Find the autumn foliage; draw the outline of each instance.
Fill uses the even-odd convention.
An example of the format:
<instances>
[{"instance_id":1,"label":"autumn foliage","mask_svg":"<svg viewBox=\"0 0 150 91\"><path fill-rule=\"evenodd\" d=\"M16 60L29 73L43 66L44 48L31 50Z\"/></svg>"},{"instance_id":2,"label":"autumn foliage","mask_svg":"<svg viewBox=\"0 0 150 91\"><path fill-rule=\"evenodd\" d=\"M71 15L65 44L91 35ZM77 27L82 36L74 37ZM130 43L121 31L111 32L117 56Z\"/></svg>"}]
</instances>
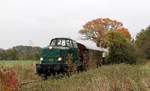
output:
<instances>
[{"instance_id":1,"label":"autumn foliage","mask_svg":"<svg viewBox=\"0 0 150 91\"><path fill-rule=\"evenodd\" d=\"M129 29L125 28L121 27L123 28L119 28L116 30L124 35L124 37L125 37L129 39L130 40L131 39L131 35L128 30Z\"/></svg>"},{"instance_id":2,"label":"autumn foliage","mask_svg":"<svg viewBox=\"0 0 150 91\"><path fill-rule=\"evenodd\" d=\"M81 32L88 31L93 31L91 30L99 32L111 30L116 30L118 28L123 26L123 24L122 23L115 20L112 20L108 18L100 18L90 21L83 26L83 30L79 31Z\"/></svg>"},{"instance_id":3,"label":"autumn foliage","mask_svg":"<svg viewBox=\"0 0 150 91\"><path fill-rule=\"evenodd\" d=\"M127 27L126 29L121 22L114 20L112 20L108 18L99 18L94 20L93 20L86 23L83 27L84 28L79 31L79 32L87 37L87 39L88 39L92 40L96 42L97 46L106 47L107 47L107 41L106 37L109 31L117 31L121 33L127 38L130 40L131 38L130 32L129 34Z\"/></svg>"},{"instance_id":4,"label":"autumn foliage","mask_svg":"<svg viewBox=\"0 0 150 91\"><path fill-rule=\"evenodd\" d=\"M0 68L0 91L20 91L20 82L18 80L16 72L14 70L7 68Z\"/></svg>"},{"instance_id":5,"label":"autumn foliage","mask_svg":"<svg viewBox=\"0 0 150 91\"><path fill-rule=\"evenodd\" d=\"M80 31L80 33L84 35L89 39L93 41L97 44L98 47L108 48L109 50L109 54L106 59L107 59L107 62L104 63L114 63L112 64L119 63L127 63L131 64L136 63L135 52L134 48L131 42L131 36L127 28L125 28L121 22L114 20L112 20L108 18L100 18L93 20L86 23Z\"/></svg>"}]
</instances>

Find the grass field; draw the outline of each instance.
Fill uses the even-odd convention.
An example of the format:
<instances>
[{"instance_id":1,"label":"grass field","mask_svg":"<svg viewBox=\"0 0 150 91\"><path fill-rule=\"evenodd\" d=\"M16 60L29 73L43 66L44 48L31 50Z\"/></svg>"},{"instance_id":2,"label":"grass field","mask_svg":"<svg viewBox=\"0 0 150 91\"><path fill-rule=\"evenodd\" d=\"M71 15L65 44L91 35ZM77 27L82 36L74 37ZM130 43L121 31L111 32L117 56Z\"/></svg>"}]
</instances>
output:
<instances>
[{"instance_id":1,"label":"grass field","mask_svg":"<svg viewBox=\"0 0 150 91\"><path fill-rule=\"evenodd\" d=\"M26 61L28 62L22 61L17 61L13 62L7 61L8 62L0 61L0 65L3 66L11 67L17 74L17 76L20 82L36 80L38 80L38 81L23 85L21 85L21 91L150 91L150 64L138 65L129 65L125 64L115 65L109 65L103 66L97 69L88 70L87 72L83 72L78 74L75 74L70 77L64 77L60 79L59 79L56 77L51 77L46 81L41 80L41 78L36 75L35 72L35 65L33 64L37 63L36 61L32 62L33 61Z\"/></svg>"},{"instance_id":2,"label":"grass field","mask_svg":"<svg viewBox=\"0 0 150 91\"><path fill-rule=\"evenodd\" d=\"M22 60L15 60L17 61L11 60L7 61L3 60L1 61L0 62L0 66L11 67L13 66L20 65L24 66L34 64L39 63L39 61L34 61L30 60L26 61Z\"/></svg>"}]
</instances>

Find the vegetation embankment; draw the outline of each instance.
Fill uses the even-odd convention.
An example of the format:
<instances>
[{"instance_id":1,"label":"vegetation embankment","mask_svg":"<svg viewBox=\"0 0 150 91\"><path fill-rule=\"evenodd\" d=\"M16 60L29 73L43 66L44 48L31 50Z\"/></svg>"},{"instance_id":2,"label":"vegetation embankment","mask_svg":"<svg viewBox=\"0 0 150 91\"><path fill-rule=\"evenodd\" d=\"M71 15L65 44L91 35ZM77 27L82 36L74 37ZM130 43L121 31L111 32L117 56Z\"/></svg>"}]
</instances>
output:
<instances>
[{"instance_id":1,"label":"vegetation embankment","mask_svg":"<svg viewBox=\"0 0 150 91\"><path fill-rule=\"evenodd\" d=\"M12 68L7 70L12 70L16 72L17 74L15 75L17 80L13 82L19 82L15 84L21 87L16 89L18 89L22 91L149 91L150 89L150 64L136 65L119 64L115 65L105 65L97 69L93 69L86 72L82 72L78 74L74 74L70 77L64 77L60 79L57 79L57 77L51 77L46 81L41 80L35 73L34 70L35 68L33 64L32 63L30 64L25 64L21 65L17 64L11 66L11 67ZM21 85L22 82L26 82L28 81L33 81L33 83L25 84L26 85ZM34 81L37 80L38 80L38 82ZM10 91L14 91L12 90L7 90Z\"/></svg>"},{"instance_id":2,"label":"vegetation embankment","mask_svg":"<svg viewBox=\"0 0 150 91\"><path fill-rule=\"evenodd\" d=\"M40 81L37 83L28 84L23 86L22 87L22 91L149 91L150 89L150 65L131 65L122 64L118 65L115 65L103 66L100 68L77 74L72 75L74 76L69 77L65 77L61 79L53 79L52 77L50 78L46 81Z\"/></svg>"},{"instance_id":3,"label":"vegetation embankment","mask_svg":"<svg viewBox=\"0 0 150 91\"><path fill-rule=\"evenodd\" d=\"M38 63L38 61L20 61L16 60L18 61L0 61L0 89L1 89L0 91L20 91L21 85L22 82L27 81L34 80L39 77L36 75L35 74L35 63Z\"/></svg>"}]
</instances>

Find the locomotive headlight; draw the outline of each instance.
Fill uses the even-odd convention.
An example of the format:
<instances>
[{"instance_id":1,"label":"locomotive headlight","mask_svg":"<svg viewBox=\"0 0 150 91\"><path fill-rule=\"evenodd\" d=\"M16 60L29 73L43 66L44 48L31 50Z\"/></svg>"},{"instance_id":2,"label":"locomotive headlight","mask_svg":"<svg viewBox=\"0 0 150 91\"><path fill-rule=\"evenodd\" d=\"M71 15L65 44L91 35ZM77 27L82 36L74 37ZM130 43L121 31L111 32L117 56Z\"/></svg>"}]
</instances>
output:
<instances>
[{"instance_id":1,"label":"locomotive headlight","mask_svg":"<svg viewBox=\"0 0 150 91\"><path fill-rule=\"evenodd\" d=\"M49 49L52 49L54 47L50 46L49 45Z\"/></svg>"},{"instance_id":2,"label":"locomotive headlight","mask_svg":"<svg viewBox=\"0 0 150 91\"><path fill-rule=\"evenodd\" d=\"M62 61L62 57L60 57L59 56L58 61Z\"/></svg>"},{"instance_id":3,"label":"locomotive headlight","mask_svg":"<svg viewBox=\"0 0 150 91\"><path fill-rule=\"evenodd\" d=\"M43 58L40 58L40 61L43 61Z\"/></svg>"}]
</instances>

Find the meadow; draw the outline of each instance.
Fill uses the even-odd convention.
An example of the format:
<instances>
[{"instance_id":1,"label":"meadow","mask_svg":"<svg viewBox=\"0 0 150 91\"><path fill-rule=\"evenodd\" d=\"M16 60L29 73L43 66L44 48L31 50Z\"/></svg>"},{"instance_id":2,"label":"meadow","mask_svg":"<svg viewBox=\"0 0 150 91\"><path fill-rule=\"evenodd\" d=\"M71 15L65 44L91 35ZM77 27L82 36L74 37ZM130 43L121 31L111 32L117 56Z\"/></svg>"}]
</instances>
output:
<instances>
[{"instance_id":1,"label":"meadow","mask_svg":"<svg viewBox=\"0 0 150 91\"><path fill-rule=\"evenodd\" d=\"M25 60L14 60L16 61L12 60L8 60L10 61L5 60L1 60L0 62L0 66L11 67L18 65L25 66L33 64L39 63L39 61L27 60L23 61Z\"/></svg>"},{"instance_id":2,"label":"meadow","mask_svg":"<svg viewBox=\"0 0 150 91\"><path fill-rule=\"evenodd\" d=\"M82 72L77 74L74 74L70 77L64 76L66 77L61 78L55 77L49 77L49 79L45 81L35 74L35 63L37 63L40 61L0 61L0 68L10 68L16 72L17 79L18 79L20 83L20 87L18 91L150 91L150 64L132 65L123 64L109 65L105 65L99 68L95 69L91 69L86 72ZM24 83L29 81L31 81L31 83L26 83L28 84Z\"/></svg>"}]
</instances>

